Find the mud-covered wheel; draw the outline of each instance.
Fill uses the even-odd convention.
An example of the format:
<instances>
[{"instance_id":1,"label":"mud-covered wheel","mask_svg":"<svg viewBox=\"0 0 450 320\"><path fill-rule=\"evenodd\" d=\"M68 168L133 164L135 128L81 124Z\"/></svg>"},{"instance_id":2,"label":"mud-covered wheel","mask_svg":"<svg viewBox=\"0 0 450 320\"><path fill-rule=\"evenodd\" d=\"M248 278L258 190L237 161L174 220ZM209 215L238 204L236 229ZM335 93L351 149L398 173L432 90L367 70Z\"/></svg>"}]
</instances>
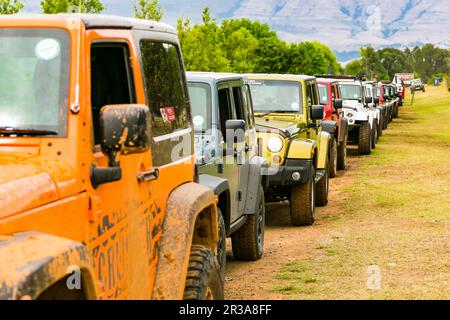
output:
<instances>
[{"instance_id":1,"label":"mud-covered wheel","mask_svg":"<svg viewBox=\"0 0 450 320\"><path fill-rule=\"evenodd\" d=\"M359 129L359 137L358 150L360 155L370 155L371 153L372 137L372 133L369 122L362 122Z\"/></svg>"},{"instance_id":2,"label":"mud-covered wheel","mask_svg":"<svg viewBox=\"0 0 450 320\"><path fill-rule=\"evenodd\" d=\"M225 277L226 261L227 254L226 243L226 228L225 223L222 212L220 208L218 208L218 225L219 229L218 252L217 256L221 272L221 276L224 278Z\"/></svg>"},{"instance_id":3,"label":"mud-covered wheel","mask_svg":"<svg viewBox=\"0 0 450 320\"><path fill-rule=\"evenodd\" d=\"M316 192L315 175L315 170L313 167L311 177L307 183L299 185L294 186L291 188L290 203L290 207L291 223L295 226L310 226L314 224L315 216L315 196Z\"/></svg>"},{"instance_id":4,"label":"mud-covered wheel","mask_svg":"<svg viewBox=\"0 0 450 320\"><path fill-rule=\"evenodd\" d=\"M327 165L326 169L324 171L324 177L317 183L316 192L316 199L315 199L317 208L318 207L323 207L327 206L328 202L329 190L329 177L328 173L329 171L327 168L329 166L329 162L327 160Z\"/></svg>"},{"instance_id":5,"label":"mud-covered wheel","mask_svg":"<svg viewBox=\"0 0 450 320\"><path fill-rule=\"evenodd\" d=\"M330 147L329 162L330 163L329 168L329 173L328 173L330 178L335 178L337 175L337 142L335 138L333 137L331 137Z\"/></svg>"},{"instance_id":6,"label":"mud-covered wheel","mask_svg":"<svg viewBox=\"0 0 450 320\"><path fill-rule=\"evenodd\" d=\"M233 256L238 260L251 261L255 261L262 258L264 251L265 220L265 206L264 191L262 186L260 186L258 212L252 215L249 215L246 222L239 230L232 234L232 244Z\"/></svg>"},{"instance_id":7,"label":"mud-covered wheel","mask_svg":"<svg viewBox=\"0 0 450 320\"><path fill-rule=\"evenodd\" d=\"M377 136L377 131L378 133L376 118L372 129L372 130L371 148L376 150Z\"/></svg>"},{"instance_id":8,"label":"mud-covered wheel","mask_svg":"<svg viewBox=\"0 0 450 320\"><path fill-rule=\"evenodd\" d=\"M347 151L347 136L344 141L340 143L340 144L337 151L337 169L340 170L344 170L346 169Z\"/></svg>"},{"instance_id":9,"label":"mud-covered wheel","mask_svg":"<svg viewBox=\"0 0 450 320\"><path fill-rule=\"evenodd\" d=\"M184 295L185 300L224 300L224 284L223 279L220 273L220 267L217 258L212 250L202 245L193 245L191 251Z\"/></svg>"}]
</instances>

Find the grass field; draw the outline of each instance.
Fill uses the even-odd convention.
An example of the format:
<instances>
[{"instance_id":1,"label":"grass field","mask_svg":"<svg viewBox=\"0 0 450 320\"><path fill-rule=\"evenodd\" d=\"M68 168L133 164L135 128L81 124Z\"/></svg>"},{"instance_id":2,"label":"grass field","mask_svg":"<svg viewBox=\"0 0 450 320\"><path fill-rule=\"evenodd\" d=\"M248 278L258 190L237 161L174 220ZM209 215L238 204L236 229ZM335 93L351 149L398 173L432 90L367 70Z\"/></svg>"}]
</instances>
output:
<instances>
[{"instance_id":1,"label":"grass field","mask_svg":"<svg viewBox=\"0 0 450 320\"><path fill-rule=\"evenodd\" d=\"M274 285L266 289L277 294L281 293L286 299L450 299L450 95L445 84L439 87L427 87L427 93L416 93L414 105L410 105L411 97L407 98L406 105L401 108L400 118L395 120L384 134L373 155L365 157L354 156L357 170L349 175L352 182L341 188L342 198L338 211L320 223L328 225L326 235L315 241L314 253L309 258L286 261L274 277ZM379 279L379 287L373 285L372 279ZM373 269L377 278L371 277Z\"/></svg>"}]
</instances>

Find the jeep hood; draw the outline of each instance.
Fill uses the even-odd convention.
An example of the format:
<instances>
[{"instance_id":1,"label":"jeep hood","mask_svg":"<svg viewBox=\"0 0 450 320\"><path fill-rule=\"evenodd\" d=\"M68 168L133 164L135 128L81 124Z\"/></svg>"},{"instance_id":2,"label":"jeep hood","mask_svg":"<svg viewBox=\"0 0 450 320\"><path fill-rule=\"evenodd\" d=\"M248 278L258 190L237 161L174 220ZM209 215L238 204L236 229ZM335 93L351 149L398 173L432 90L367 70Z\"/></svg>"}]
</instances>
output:
<instances>
[{"instance_id":1,"label":"jeep hood","mask_svg":"<svg viewBox=\"0 0 450 320\"><path fill-rule=\"evenodd\" d=\"M63 161L57 161L49 159L43 159L35 157L24 157L0 155L0 219L38 207L68 196L73 192L77 185L74 173L68 167Z\"/></svg>"},{"instance_id":2,"label":"jeep hood","mask_svg":"<svg viewBox=\"0 0 450 320\"><path fill-rule=\"evenodd\" d=\"M363 104L356 100L344 100L343 103L343 108L357 109L355 110L359 111L362 111L364 109Z\"/></svg>"},{"instance_id":3,"label":"jeep hood","mask_svg":"<svg viewBox=\"0 0 450 320\"><path fill-rule=\"evenodd\" d=\"M271 130L277 130L281 131L282 134L289 136L291 136L299 132L299 129L298 124L290 119L283 120L281 119L273 119L262 117L264 118L256 118L256 122L258 131Z\"/></svg>"}]
</instances>

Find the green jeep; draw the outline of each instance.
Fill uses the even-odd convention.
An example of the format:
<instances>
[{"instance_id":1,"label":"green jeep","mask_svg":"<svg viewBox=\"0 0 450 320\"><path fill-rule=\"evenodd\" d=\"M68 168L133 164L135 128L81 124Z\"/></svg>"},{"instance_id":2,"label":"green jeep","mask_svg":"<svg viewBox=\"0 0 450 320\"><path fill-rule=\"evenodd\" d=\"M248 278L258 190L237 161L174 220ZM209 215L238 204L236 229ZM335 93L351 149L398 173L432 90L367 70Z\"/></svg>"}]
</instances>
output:
<instances>
[{"instance_id":1,"label":"green jeep","mask_svg":"<svg viewBox=\"0 0 450 320\"><path fill-rule=\"evenodd\" d=\"M248 74L246 77L251 91L257 126L257 133L260 155L266 158L269 168L265 174L269 177L266 189L266 198L269 202L290 200L291 223L296 226L312 225L314 223L316 206L326 206L328 202L329 182L328 169L330 158L329 152L330 134L322 129L321 122L324 116L324 107L320 104L316 77L297 75L278 75Z\"/></svg>"}]
</instances>

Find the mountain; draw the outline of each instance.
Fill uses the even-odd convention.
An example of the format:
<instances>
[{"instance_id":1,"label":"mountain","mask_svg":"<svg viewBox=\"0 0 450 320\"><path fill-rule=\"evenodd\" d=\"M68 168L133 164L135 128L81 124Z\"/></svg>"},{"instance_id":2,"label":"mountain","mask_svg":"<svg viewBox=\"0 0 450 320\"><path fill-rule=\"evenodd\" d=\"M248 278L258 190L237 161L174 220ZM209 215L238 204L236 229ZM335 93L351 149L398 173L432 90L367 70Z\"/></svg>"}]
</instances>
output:
<instances>
[{"instance_id":1,"label":"mountain","mask_svg":"<svg viewBox=\"0 0 450 320\"><path fill-rule=\"evenodd\" d=\"M386 47L412 47L426 43L432 43L442 47L448 47L450 36L450 0L265 0L194 0L190 1L182 0L160 0L165 12L164 21L174 25L179 17L191 17L193 22L200 22L200 15L203 8L209 6L213 15L218 17L218 21L228 18L240 18L244 17L268 23L285 41L317 40L330 46L337 55L339 61L347 61L359 56L359 50L361 46L371 45L377 48ZM102 0L106 7L106 13L116 14L129 16L133 14L132 7L134 0ZM25 11L36 12L40 10L40 0L25 0L26 6Z\"/></svg>"}]
</instances>

